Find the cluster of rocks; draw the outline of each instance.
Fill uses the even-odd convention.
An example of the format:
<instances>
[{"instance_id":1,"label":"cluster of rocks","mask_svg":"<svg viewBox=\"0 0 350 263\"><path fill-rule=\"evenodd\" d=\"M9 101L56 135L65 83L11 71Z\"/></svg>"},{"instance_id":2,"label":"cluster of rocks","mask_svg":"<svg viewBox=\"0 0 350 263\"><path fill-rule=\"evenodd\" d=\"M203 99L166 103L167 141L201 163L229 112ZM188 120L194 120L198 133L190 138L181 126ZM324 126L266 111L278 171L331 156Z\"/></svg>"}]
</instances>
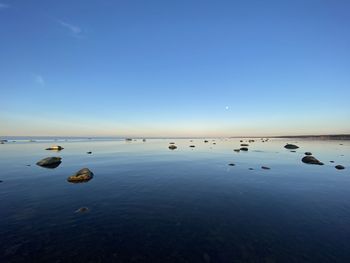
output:
<instances>
[{"instance_id":1,"label":"cluster of rocks","mask_svg":"<svg viewBox=\"0 0 350 263\"><path fill-rule=\"evenodd\" d=\"M93 174L88 168L84 168L80 170L73 175L68 177L67 180L68 182L75 183L87 182L93 178ZM57 168L62 162L62 158L60 157L48 157L41 160L36 163L37 165L46 168Z\"/></svg>"}]
</instances>

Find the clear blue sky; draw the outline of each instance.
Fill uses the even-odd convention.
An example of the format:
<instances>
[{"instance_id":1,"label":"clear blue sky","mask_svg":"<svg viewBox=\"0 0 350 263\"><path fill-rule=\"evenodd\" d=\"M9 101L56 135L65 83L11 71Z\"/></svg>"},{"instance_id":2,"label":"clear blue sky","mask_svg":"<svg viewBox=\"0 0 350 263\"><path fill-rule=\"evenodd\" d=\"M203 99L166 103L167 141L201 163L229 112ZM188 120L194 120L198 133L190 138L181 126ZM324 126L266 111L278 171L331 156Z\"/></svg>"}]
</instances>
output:
<instances>
[{"instance_id":1,"label":"clear blue sky","mask_svg":"<svg viewBox=\"0 0 350 263\"><path fill-rule=\"evenodd\" d=\"M350 1L316 0L266 0L216 1L166 0L34 1L0 0L0 84L1 92L0 115L0 135L29 135L200 136L263 135L341 133L350 133Z\"/></svg>"}]
</instances>

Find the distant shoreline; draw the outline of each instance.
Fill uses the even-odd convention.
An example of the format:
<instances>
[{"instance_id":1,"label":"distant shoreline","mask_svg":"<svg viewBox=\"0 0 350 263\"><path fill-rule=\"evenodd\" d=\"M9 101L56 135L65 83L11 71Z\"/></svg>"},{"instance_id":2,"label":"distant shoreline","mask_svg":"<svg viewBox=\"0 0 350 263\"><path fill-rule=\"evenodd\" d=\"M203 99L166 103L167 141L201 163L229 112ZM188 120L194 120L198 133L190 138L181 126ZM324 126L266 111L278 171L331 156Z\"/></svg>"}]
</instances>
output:
<instances>
[{"instance_id":1,"label":"distant shoreline","mask_svg":"<svg viewBox=\"0 0 350 263\"><path fill-rule=\"evenodd\" d=\"M227 137L213 136L201 136L187 137L178 136L180 137L175 136L171 137L155 137L151 136L147 137L137 136L129 136L131 137L125 136L0 136L0 139L6 139L13 140L20 139L24 140L37 139L56 139L60 140L65 139L87 139L85 140L94 139L111 139L124 140L125 138L138 139L143 139L141 138L150 139L189 139L222 138L243 138L241 139L250 138L254 139L265 138L277 138L284 139L282 138L291 139L307 139L330 140L350 140L350 134L331 134L327 135L291 135L269 136L231 136Z\"/></svg>"}]
</instances>

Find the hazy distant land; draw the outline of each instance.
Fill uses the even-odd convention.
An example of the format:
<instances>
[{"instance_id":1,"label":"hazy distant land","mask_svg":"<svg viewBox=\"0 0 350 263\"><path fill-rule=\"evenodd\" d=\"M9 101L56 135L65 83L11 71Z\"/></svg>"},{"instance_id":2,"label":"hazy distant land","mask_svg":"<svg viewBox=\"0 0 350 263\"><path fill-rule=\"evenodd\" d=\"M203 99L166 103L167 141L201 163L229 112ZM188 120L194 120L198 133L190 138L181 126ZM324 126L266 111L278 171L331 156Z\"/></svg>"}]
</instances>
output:
<instances>
[{"instance_id":1,"label":"hazy distant land","mask_svg":"<svg viewBox=\"0 0 350 263\"><path fill-rule=\"evenodd\" d=\"M330 140L350 140L350 134L339 134L337 135L305 135L287 136L274 136L269 138L298 138L313 139Z\"/></svg>"}]
</instances>

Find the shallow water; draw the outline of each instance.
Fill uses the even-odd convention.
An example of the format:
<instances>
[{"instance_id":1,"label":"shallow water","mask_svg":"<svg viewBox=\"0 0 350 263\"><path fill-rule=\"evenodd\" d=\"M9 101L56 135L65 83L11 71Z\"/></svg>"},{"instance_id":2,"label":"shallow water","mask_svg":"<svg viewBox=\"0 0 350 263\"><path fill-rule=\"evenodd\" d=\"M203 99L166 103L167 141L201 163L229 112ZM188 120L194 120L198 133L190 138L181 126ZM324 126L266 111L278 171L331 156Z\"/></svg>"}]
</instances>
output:
<instances>
[{"instance_id":1,"label":"shallow water","mask_svg":"<svg viewBox=\"0 0 350 263\"><path fill-rule=\"evenodd\" d=\"M295 142L295 140L276 139L263 143L258 140L250 144L249 151L236 153L232 150L240 147L239 139L215 139L216 145L210 139L208 144L199 139L149 139L146 143L140 140L129 142L122 140L64 140L56 142L46 139L33 142L21 140L0 145L0 216L0 262L211 262L350 262L350 141L338 141L296 140L300 148L294 153L283 148L286 142ZM87 166L94 174L94 178L87 183L73 184L67 182L67 177ZM54 169L45 169L34 164L48 155L62 157L62 164ZM310 151L326 165L308 165L301 162L304 151ZM46 151L45 148L57 143L66 149L59 152ZM167 147L172 140L179 148L171 152ZM335 164L343 164L346 170L335 170ZM75 212L82 207L90 209L83 213ZM271 170L263 170L260 166L269 166ZM189 148L192 143L197 148ZM92 150L91 155L85 153Z\"/></svg>"}]
</instances>

